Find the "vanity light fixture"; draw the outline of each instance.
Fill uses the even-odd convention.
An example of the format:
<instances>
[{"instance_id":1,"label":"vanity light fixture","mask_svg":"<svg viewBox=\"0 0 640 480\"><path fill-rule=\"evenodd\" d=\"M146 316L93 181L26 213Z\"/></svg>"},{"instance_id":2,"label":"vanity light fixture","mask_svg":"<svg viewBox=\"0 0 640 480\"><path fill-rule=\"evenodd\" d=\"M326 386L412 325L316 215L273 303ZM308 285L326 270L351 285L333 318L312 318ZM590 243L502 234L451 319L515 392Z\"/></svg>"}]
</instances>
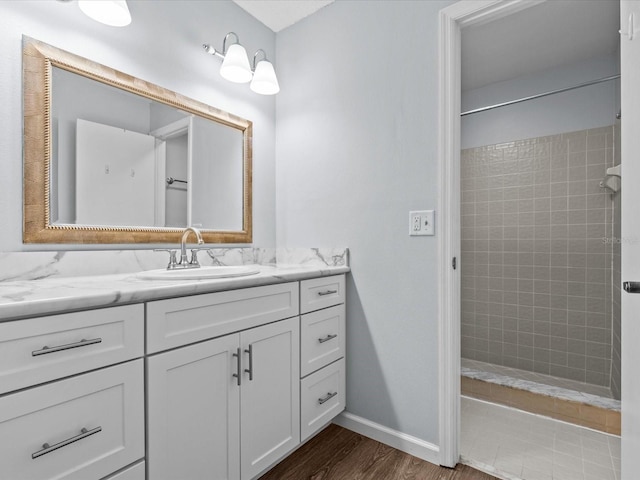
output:
<instances>
[{"instance_id":1,"label":"vanity light fixture","mask_svg":"<svg viewBox=\"0 0 640 480\"><path fill-rule=\"evenodd\" d=\"M272 95L278 93L280 89L273 65L268 60L265 51L260 49L254 54L253 61L253 68L249 65L249 61L245 49L239 42L239 38L237 34L233 32L229 32L224 38L222 52L218 51L212 46L208 44L203 44L203 47L207 53L223 58L223 62L220 69L220 73L223 78L236 83L246 83L251 81L250 89L257 93L265 95ZM235 37L235 42L227 48L227 40L231 36ZM263 59L257 62L257 57L262 54Z\"/></svg>"},{"instance_id":2,"label":"vanity light fixture","mask_svg":"<svg viewBox=\"0 0 640 480\"><path fill-rule=\"evenodd\" d=\"M94 20L107 25L119 27L126 26L131 23L131 15L126 0L78 0L79 7L83 13Z\"/></svg>"}]
</instances>

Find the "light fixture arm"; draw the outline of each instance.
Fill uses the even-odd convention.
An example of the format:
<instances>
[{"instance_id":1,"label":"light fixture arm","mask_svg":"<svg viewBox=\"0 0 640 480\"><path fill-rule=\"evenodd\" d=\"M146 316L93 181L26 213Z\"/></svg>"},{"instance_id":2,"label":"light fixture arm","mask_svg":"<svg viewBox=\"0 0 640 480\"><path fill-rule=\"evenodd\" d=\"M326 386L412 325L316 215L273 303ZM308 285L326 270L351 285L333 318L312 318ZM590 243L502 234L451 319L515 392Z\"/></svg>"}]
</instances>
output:
<instances>
[{"instance_id":1,"label":"light fixture arm","mask_svg":"<svg viewBox=\"0 0 640 480\"><path fill-rule=\"evenodd\" d=\"M234 32L230 32L223 38L223 44L222 51L218 51L212 45L208 44L203 44L203 47L206 52L210 54L218 57L224 59L227 52L227 40L231 34L236 38L233 44L239 44L239 36Z\"/></svg>"},{"instance_id":2,"label":"light fixture arm","mask_svg":"<svg viewBox=\"0 0 640 480\"><path fill-rule=\"evenodd\" d=\"M227 51L227 48L226 43L229 36L232 35L236 38L234 44L240 44L238 35L234 32L230 32L224 36L223 44L222 55L226 55Z\"/></svg>"},{"instance_id":3,"label":"light fixture arm","mask_svg":"<svg viewBox=\"0 0 640 480\"><path fill-rule=\"evenodd\" d=\"M258 49L255 53L253 57L252 70L255 72L258 54L259 55L261 52L263 56L262 60L268 61L268 59L266 53L263 49Z\"/></svg>"},{"instance_id":4,"label":"light fixture arm","mask_svg":"<svg viewBox=\"0 0 640 480\"><path fill-rule=\"evenodd\" d=\"M224 55L220 52L215 49L214 47L209 44L204 44L202 45L205 51L210 54L218 57L222 59L224 59Z\"/></svg>"}]
</instances>

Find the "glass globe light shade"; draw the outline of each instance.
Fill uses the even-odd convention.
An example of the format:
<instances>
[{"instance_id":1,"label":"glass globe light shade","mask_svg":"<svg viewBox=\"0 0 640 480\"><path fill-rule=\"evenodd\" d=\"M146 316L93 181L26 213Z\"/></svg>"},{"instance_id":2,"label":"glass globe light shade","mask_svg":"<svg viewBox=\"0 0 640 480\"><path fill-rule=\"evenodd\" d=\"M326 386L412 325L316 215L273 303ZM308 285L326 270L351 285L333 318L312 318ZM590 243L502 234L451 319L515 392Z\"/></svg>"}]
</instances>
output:
<instances>
[{"instance_id":1,"label":"glass globe light shade","mask_svg":"<svg viewBox=\"0 0 640 480\"><path fill-rule=\"evenodd\" d=\"M224 60L220 69L220 73L222 77L232 82L239 83L246 83L252 80L252 74L245 48L239 44L232 44L227 51Z\"/></svg>"},{"instance_id":2,"label":"glass globe light shade","mask_svg":"<svg viewBox=\"0 0 640 480\"><path fill-rule=\"evenodd\" d=\"M279 84L272 64L266 60L261 60L256 66L252 81L250 87L251 90L257 93L265 95L272 95L278 93L280 90Z\"/></svg>"},{"instance_id":3,"label":"glass globe light shade","mask_svg":"<svg viewBox=\"0 0 640 480\"><path fill-rule=\"evenodd\" d=\"M131 24L131 15L127 5L126 0L78 0L79 7L83 13L94 20L107 25L121 27Z\"/></svg>"}]
</instances>

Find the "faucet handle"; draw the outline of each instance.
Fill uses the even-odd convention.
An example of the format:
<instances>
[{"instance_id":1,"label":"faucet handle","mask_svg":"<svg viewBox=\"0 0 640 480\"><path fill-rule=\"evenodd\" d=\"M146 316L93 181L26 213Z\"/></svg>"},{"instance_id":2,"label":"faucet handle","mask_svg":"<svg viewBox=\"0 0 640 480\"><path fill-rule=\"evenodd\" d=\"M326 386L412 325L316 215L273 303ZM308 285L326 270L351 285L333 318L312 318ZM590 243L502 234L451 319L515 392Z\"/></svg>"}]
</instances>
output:
<instances>
[{"instance_id":1,"label":"faucet handle","mask_svg":"<svg viewBox=\"0 0 640 480\"><path fill-rule=\"evenodd\" d=\"M154 249L154 251L159 252L164 251L169 253L169 262L167 268L167 269L171 269L175 268L178 263L177 260L176 254L176 250L172 249Z\"/></svg>"},{"instance_id":2,"label":"faucet handle","mask_svg":"<svg viewBox=\"0 0 640 480\"><path fill-rule=\"evenodd\" d=\"M197 249L191 249L191 258L189 262L189 265L196 267L200 267L200 265L197 256L198 251L203 250L204 249L195 248Z\"/></svg>"}]
</instances>

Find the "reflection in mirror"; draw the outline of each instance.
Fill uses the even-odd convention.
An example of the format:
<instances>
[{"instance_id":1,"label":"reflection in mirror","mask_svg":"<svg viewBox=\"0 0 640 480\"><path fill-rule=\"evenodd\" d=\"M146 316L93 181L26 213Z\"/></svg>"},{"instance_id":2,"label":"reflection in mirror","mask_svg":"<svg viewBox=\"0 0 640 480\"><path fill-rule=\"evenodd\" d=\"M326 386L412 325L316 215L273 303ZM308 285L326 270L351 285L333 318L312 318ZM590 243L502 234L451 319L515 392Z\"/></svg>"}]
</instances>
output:
<instances>
[{"instance_id":1,"label":"reflection in mirror","mask_svg":"<svg viewBox=\"0 0 640 480\"><path fill-rule=\"evenodd\" d=\"M251 242L251 123L216 109L31 39L25 37L23 57L25 90L25 242L88 242L92 243L165 242L179 240L178 230L190 225L201 229L207 242ZM44 223L34 214L43 207Z\"/></svg>"},{"instance_id":2,"label":"reflection in mirror","mask_svg":"<svg viewBox=\"0 0 640 480\"><path fill-rule=\"evenodd\" d=\"M189 225L213 230L240 230L242 226L242 194L243 140L241 131L187 113L181 110L87 78L53 66L51 118L52 128L51 198L50 219L52 224L68 224L161 227L185 227Z\"/></svg>"}]
</instances>

